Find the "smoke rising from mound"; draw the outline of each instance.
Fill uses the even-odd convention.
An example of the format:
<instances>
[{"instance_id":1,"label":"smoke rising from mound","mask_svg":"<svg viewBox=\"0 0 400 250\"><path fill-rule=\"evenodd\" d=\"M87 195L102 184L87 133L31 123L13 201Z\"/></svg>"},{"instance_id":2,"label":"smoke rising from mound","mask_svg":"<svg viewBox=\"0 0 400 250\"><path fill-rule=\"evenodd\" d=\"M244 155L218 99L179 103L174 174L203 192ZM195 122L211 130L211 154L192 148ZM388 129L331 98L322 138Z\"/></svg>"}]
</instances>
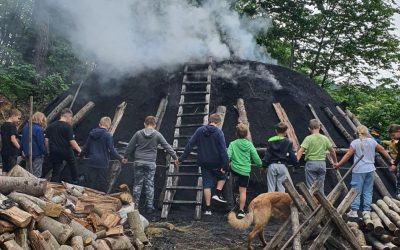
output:
<instances>
[{"instance_id":1,"label":"smoke rising from mound","mask_svg":"<svg viewBox=\"0 0 400 250\"><path fill-rule=\"evenodd\" d=\"M96 61L98 64L105 65L108 70L124 74L134 75L145 70L182 64L189 61L206 61L208 56L212 56L217 60L226 59L232 57L271 63L276 63L256 43L254 36L257 32L268 29L270 23L266 18L250 19L241 16L230 8L230 3L226 0L206 0L199 6L191 4L186 0L120 0L116 1L108 0L53 0L50 8L58 9L64 24L57 28L73 45L77 55L84 59Z\"/></svg>"}]
</instances>

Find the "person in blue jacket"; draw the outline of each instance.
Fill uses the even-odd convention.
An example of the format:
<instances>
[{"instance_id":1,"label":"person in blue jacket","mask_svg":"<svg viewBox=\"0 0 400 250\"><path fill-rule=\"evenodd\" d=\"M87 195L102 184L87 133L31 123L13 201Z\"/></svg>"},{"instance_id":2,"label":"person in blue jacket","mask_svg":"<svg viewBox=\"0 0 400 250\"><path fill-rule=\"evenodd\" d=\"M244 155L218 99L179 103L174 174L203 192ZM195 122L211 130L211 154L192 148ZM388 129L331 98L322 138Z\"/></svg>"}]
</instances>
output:
<instances>
[{"instance_id":1,"label":"person in blue jacket","mask_svg":"<svg viewBox=\"0 0 400 250\"><path fill-rule=\"evenodd\" d=\"M197 146L197 164L201 167L202 173L203 189L206 208L205 207L204 215L211 215L212 213L210 207L211 201L211 190L214 186L214 178L217 178L217 185L215 193L212 197L214 200L225 203L227 201L222 197L222 192L226 179L226 173L229 168L229 162L226 145L225 138L222 131L218 126L222 123L220 115L216 114L212 114L209 118L209 125L204 125L198 128L190 139L185 148L183 155L178 160L178 164L184 161L188 156L194 147Z\"/></svg>"},{"instance_id":2,"label":"person in blue jacket","mask_svg":"<svg viewBox=\"0 0 400 250\"><path fill-rule=\"evenodd\" d=\"M35 112L32 117L32 168L33 174L37 177L42 177L42 168L44 160L44 156L46 152L45 147L45 140L44 131L47 126L47 120L44 114L40 112ZM23 127L22 134L22 151L27 160L29 156L29 122Z\"/></svg>"},{"instance_id":3,"label":"person in blue jacket","mask_svg":"<svg viewBox=\"0 0 400 250\"><path fill-rule=\"evenodd\" d=\"M123 158L118 153L114 147L113 137L108 131L111 126L111 119L108 117L102 117L99 123L99 127L92 130L89 134L89 136L83 148L81 155L88 157L87 164L88 170L87 168L88 187L101 191L106 192L108 185L108 177L110 154L115 158L121 161Z\"/></svg>"}]
</instances>

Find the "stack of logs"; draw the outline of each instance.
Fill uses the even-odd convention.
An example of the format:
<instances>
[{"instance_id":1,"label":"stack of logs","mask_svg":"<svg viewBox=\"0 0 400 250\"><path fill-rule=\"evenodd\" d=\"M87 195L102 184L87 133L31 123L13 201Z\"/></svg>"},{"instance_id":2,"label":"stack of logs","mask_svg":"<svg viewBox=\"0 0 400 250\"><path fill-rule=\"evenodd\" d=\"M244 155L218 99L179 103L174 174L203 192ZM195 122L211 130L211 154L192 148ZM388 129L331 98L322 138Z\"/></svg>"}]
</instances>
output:
<instances>
[{"instance_id":1,"label":"stack of logs","mask_svg":"<svg viewBox=\"0 0 400 250\"><path fill-rule=\"evenodd\" d=\"M148 241L145 235L138 211L132 209L127 214L127 218L122 219L123 215L118 213L125 203L125 208L133 205L133 199L127 191L110 195L87 188L66 183L49 183L44 179L36 178L24 169L17 165L5 176L0 176L0 249L27 249L40 250L63 249L142 249ZM123 226L124 222L128 225L126 231ZM126 235L134 236L130 238Z\"/></svg>"},{"instance_id":2,"label":"stack of logs","mask_svg":"<svg viewBox=\"0 0 400 250\"><path fill-rule=\"evenodd\" d=\"M376 201L376 203L371 205L372 211L363 213L363 223L367 232L366 236L366 240L376 249L382 250L385 249L400 249L400 201L396 199L385 196L384 198Z\"/></svg>"}]
</instances>

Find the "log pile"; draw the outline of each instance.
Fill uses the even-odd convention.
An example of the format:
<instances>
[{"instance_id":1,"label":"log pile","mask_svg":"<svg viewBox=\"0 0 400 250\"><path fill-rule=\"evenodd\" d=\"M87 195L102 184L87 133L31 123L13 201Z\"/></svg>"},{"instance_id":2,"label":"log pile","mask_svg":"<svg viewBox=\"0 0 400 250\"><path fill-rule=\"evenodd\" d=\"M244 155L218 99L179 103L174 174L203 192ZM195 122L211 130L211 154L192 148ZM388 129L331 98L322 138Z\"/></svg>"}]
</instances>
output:
<instances>
[{"instance_id":1,"label":"log pile","mask_svg":"<svg viewBox=\"0 0 400 250\"><path fill-rule=\"evenodd\" d=\"M0 249L31 249L35 250L50 249L141 249L148 243L138 211L133 208L132 200L123 199L122 193L108 195L104 193L91 189L67 183L49 183L45 180L34 177L17 164L8 176L0 176ZM127 211L126 207L131 207L131 211L125 212L125 219L120 211ZM127 229L123 230L125 225Z\"/></svg>"}]
</instances>

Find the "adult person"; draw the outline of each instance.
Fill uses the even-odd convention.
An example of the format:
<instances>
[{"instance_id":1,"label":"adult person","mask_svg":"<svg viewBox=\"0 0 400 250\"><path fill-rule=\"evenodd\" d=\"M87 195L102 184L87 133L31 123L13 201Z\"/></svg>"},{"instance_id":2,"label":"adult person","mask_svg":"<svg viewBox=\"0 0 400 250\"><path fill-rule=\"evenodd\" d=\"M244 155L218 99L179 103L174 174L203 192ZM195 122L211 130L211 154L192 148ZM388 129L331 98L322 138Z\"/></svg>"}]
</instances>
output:
<instances>
[{"instance_id":1,"label":"adult person","mask_svg":"<svg viewBox=\"0 0 400 250\"><path fill-rule=\"evenodd\" d=\"M88 187L104 192L106 192L108 187L108 179L110 154L115 158L122 161L123 157L119 155L114 147L113 136L107 131L110 129L112 121L110 117L102 117L99 122L98 127L93 129L89 134L88 138L84 146L83 145L81 156L88 156L87 165L87 183Z\"/></svg>"},{"instance_id":2,"label":"adult person","mask_svg":"<svg viewBox=\"0 0 400 250\"><path fill-rule=\"evenodd\" d=\"M60 119L56 121L48 126L45 132L45 141L48 148L49 154L49 159L52 166L52 174L51 181L56 182L61 182L63 179L74 184L78 184L78 175L75 156L74 151L80 154L82 150L74 138L74 135L72 125L73 112L68 108L66 108L61 111L60 115ZM65 169L69 170L71 176L67 178L66 176L62 176ZM66 164L64 167L64 160Z\"/></svg>"},{"instance_id":3,"label":"adult person","mask_svg":"<svg viewBox=\"0 0 400 250\"><path fill-rule=\"evenodd\" d=\"M206 215L212 215L211 207L211 190L214 186L214 178L218 179L215 193L212 197L214 200L225 203L227 201L222 197L222 192L226 179L226 171L228 171L229 163L225 139L223 132L219 127L222 121L219 114L212 114L209 118L209 125L204 125L198 128L188 142L182 155L179 159L178 164L184 161L188 156L194 147L197 146L197 163L201 168L202 172L203 190L206 207L204 213Z\"/></svg>"},{"instance_id":4,"label":"adult person","mask_svg":"<svg viewBox=\"0 0 400 250\"><path fill-rule=\"evenodd\" d=\"M133 194L135 201L135 205L138 206L143 185L146 191L145 195L146 199L145 203L146 207L146 213L150 214L154 212L155 209L153 204L154 196L154 177L156 169L157 148L159 144L168 152L175 161L178 159L175 152L167 142L162 134L156 130L156 120L154 116L146 116L144 123L144 129L137 131L129 142L124 155L123 163L127 163L128 158L132 158L134 162L134 181Z\"/></svg>"}]
</instances>

